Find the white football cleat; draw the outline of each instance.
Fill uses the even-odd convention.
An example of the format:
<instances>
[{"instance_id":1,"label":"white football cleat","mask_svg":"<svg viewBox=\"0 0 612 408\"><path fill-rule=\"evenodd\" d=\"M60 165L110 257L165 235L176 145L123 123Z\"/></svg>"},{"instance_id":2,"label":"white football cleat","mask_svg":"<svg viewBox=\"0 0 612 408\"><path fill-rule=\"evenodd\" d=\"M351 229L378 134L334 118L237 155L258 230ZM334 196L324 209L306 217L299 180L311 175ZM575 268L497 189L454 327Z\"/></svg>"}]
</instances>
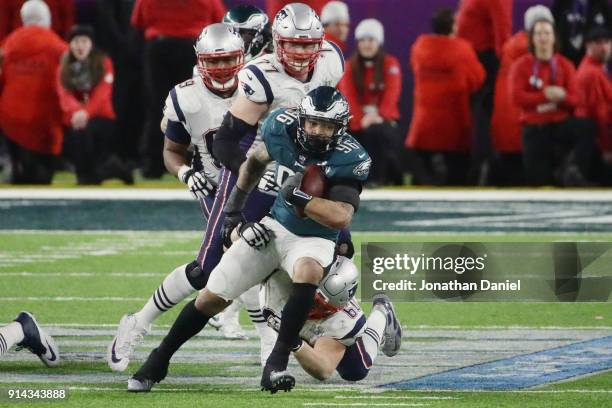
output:
<instances>
[{"instance_id":1,"label":"white football cleat","mask_svg":"<svg viewBox=\"0 0 612 408\"><path fill-rule=\"evenodd\" d=\"M134 314L126 314L121 319L117 330L117 334L107 348L107 362L111 370L121 372L127 368L134 351L135 347L142 343L144 336L150 331L150 324L146 327L139 324L138 320Z\"/></svg>"},{"instance_id":2,"label":"white football cleat","mask_svg":"<svg viewBox=\"0 0 612 408\"><path fill-rule=\"evenodd\" d=\"M401 324L394 309L394 307L389 297L383 294L378 294L373 297L373 308L376 308L384 313L387 319L386 325L383 335L383 341L381 345L381 350L386 356L391 357L395 356L400 349L402 340L402 329Z\"/></svg>"},{"instance_id":3,"label":"white football cleat","mask_svg":"<svg viewBox=\"0 0 612 408\"><path fill-rule=\"evenodd\" d=\"M221 328L222 335L227 339L234 339L247 340L248 338L239 323L232 321L227 321L223 320Z\"/></svg>"},{"instance_id":4,"label":"white football cleat","mask_svg":"<svg viewBox=\"0 0 612 408\"><path fill-rule=\"evenodd\" d=\"M48 367L53 367L58 365L60 361L59 351L52 337L45 332L38 324L33 315L23 310L15 319L15 321L21 324L24 335L24 339L19 343L17 345L18 348L25 348L37 355L44 364Z\"/></svg>"}]
</instances>

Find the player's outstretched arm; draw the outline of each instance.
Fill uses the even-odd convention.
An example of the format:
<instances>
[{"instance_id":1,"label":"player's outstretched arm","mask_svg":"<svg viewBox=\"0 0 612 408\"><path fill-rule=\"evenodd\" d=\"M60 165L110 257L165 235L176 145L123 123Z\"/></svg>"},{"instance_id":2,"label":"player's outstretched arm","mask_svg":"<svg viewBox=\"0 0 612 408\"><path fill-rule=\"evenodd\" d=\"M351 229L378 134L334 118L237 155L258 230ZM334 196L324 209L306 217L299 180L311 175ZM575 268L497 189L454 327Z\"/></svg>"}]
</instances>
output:
<instances>
[{"instance_id":1,"label":"player's outstretched arm","mask_svg":"<svg viewBox=\"0 0 612 408\"><path fill-rule=\"evenodd\" d=\"M265 103L258 103L251 101L242 95L239 95L224 118L221 126L215 135L212 151L214 157L235 174L238 172L241 165L245 160L245 154L240 150L239 143L242 138L250 132L255 132L257 124L262 115L268 110L269 105Z\"/></svg>"},{"instance_id":2,"label":"player's outstretched arm","mask_svg":"<svg viewBox=\"0 0 612 408\"><path fill-rule=\"evenodd\" d=\"M305 342L303 342L301 347L297 351L293 353L295 358L305 371L313 377L322 381L328 379L336 369L344 355L346 348L343 344L336 340L329 337L321 337L316 342L314 348Z\"/></svg>"},{"instance_id":3,"label":"player's outstretched arm","mask_svg":"<svg viewBox=\"0 0 612 408\"><path fill-rule=\"evenodd\" d=\"M272 160L266 148L265 144L261 143L257 148L256 147L248 158L240 167L237 183L237 187L243 191L249 193L256 185L265 172L266 167Z\"/></svg>"}]
</instances>

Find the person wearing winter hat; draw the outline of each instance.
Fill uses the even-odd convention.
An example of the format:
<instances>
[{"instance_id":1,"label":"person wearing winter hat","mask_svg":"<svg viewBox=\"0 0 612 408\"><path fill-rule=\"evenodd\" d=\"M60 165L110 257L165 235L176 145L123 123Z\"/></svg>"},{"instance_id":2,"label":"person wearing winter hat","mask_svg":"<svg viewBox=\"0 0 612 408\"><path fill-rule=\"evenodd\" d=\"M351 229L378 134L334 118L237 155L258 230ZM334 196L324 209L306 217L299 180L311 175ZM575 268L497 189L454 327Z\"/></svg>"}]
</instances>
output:
<instances>
[{"instance_id":1,"label":"person wearing winter hat","mask_svg":"<svg viewBox=\"0 0 612 408\"><path fill-rule=\"evenodd\" d=\"M40 15L36 16L41 7L40 3L44 3L49 13L44 12L43 20L47 20L42 24L37 24L51 29L63 39L69 30L74 24L75 18L75 0L41 0L33 2L22 0L0 0L0 44L13 31L25 24L23 21L22 7L26 4L30 5L25 10L27 20L31 26L32 18L37 19L41 18ZM28 19L27 14L34 12Z\"/></svg>"},{"instance_id":2,"label":"person wearing winter hat","mask_svg":"<svg viewBox=\"0 0 612 408\"><path fill-rule=\"evenodd\" d=\"M397 131L396 121L400 118L398 103L401 92L401 68L397 58L386 53L383 48L384 40L384 30L382 25L377 19L365 19L356 28L357 51L345 64L345 73L337 88L345 95L349 103L352 116L350 123L350 131L366 149L372 158L372 167L369 183L374 184L403 184L403 171L399 156L401 150L401 139Z\"/></svg>"},{"instance_id":3,"label":"person wearing winter hat","mask_svg":"<svg viewBox=\"0 0 612 408\"><path fill-rule=\"evenodd\" d=\"M60 111L55 90L55 77L60 57L68 46L57 34L50 30L51 22L51 13L46 3L40 0L29 0L22 5L21 14L24 26L16 29L2 43L2 54L0 86L0 127L6 137L11 164L9 182L17 184L49 184L53 178L55 156L61 153L63 134Z\"/></svg>"},{"instance_id":4,"label":"person wearing winter hat","mask_svg":"<svg viewBox=\"0 0 612 408\"><path fill-rule=\"evenodd\" d=\"M346 40L349 34L350 22L348 7L343 1L331 1L323 7L321 14L321 21L325 31L326 39L332 41L338 45L343 52L346 50Z\"/></svg>"},{"instance_id":5,"label":"person wearing winter hat","mask_svg":"<svg viewBox=\"0 0 612 408\"><path fill-rule=\"evenodd\" d=\"M64 145L64 155L74 164L78 184L99 184L107 178L120 178L127 184L133 183L131 172L127 168L114 154L115 146L115 114L112 103L112 94L114 77L113 66L109 57L95 47L93 27L84 25L77 25L72 28L68 35L69 49L62 57L58 71L57 90L67 130Z\"/></svg>"},{"instance_id":6,"label":"person wearing winter hat","mask_svg":"<svg viewBox=\"0 0 612 408\"><path fill-rule=\"evenodd\" d=\"M547 21L554 24L554 18L549 8L542 5L536 5L527 9L524 15L524 28L512 36L504 45L501 56L501 62L495 87L493 115L491 125L491 131L493 152L490 170L486 184L509 186L507 185L524 185L522 157L521 126L519 119L520 113L519 109L515 106L510 97L508 81L511 64L520 57L528 53L528 33L533 27L537 21Z\"/></svg>"}]
</instances>

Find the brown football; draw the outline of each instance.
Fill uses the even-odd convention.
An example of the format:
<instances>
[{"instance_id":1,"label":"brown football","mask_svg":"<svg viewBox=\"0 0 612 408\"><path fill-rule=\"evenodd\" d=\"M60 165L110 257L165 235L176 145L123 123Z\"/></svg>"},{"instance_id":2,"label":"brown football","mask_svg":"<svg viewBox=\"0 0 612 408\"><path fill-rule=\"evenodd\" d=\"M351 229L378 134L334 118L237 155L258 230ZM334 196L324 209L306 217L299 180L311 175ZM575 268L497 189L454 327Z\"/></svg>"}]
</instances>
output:
<instances>
[{"instance_id":1,"label":"brown football","mask_svg":"<svg viewBox=\"0 0 612 408\"><path fill-rule=\"evenodd\" d=\"M315 165L310 165L306 167L299 189L312 196L315 197L325 198L327 191L326 179L322 167ZM297 214L301 217L305 217L303 209L297 208L296 209Z\"/></svg>"}]
</instances>

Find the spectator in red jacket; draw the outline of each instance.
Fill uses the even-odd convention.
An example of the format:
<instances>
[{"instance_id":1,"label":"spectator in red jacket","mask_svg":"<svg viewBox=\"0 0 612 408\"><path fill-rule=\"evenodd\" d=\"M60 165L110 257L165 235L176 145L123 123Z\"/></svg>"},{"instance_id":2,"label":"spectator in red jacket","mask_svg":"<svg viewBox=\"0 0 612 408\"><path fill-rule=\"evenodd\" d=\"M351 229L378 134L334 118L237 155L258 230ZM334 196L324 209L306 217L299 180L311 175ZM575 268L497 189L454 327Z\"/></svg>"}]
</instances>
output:
<instances>
[{"instance_id":1,"label":"spectator in red jacket","mask_svg":"<svg viewBox=\"0 0 612 408\"><path fill-rule=\"evenodd\" d=\"M61 113L55 89L55 77L60 58L68 45L56 34L50 30L51 16L48 6L40 0L28 0L21 9L22 27L15 30L5 39L1 52L3 56L0 81L0 127L7 138L12 171L11 182L21 184L49 184L53 176L54 157L61 153L63 137Z\"/></svg>"},{"instance_id":2,"label":"spectator in red jacket","mask_svg":"<svg viewBox=\"0 0 612 408\"><path fill-rule=\"evenodd\" d=\"M284 6L291 3L300 2L308 5L320 16L323 8L329 0L304 0L300 1L292 0L266 0L266 11L271 23L273 22L276 15Z\"/></svg>"},{"instance_id":3,"label":"spectator in red jacket","mask_svg":"<svg viewBox=\"0 0 612 408\"><path fill-rule=\"evenodd\" d=\"M349 34L350 22L348 7L343 1L331 1L323 7L321 14L321 19L325 32L325 38L337 44L343 52L346 50L346 40Z\"/></svg>"},{"instance_id":4,"label":"spectator in red jacket","mask_svg":"<svg viewBox=\"0 0 612 408\"><path fill-rule=\"evenodd\" d=\"M473 182L482 181L487 166L485 164L489 159L491 152L491 140L490 131L495 83L499 66L499 61L504 43L512 34L512 14L513 0L461 0L457 16L457 24L458 36L470 42L477 53L479 60L486 72L486 78L482 86L473 99L472 106L475 122L475 140L472 148L473 152L470 178Z\"/></svg>"},{"instance_id":5,"label":"spectator in red jacket","mask_svg":"<svg viewBox=\"0 0 612 408\"><path fill-rule=\"evenodd\" d=\"M575 78L575 71L572 62L556 52L556 38L553 24L549 21L541 20L535 23L529 34L529 43L530 53L520 58L512 65L510 76L511 95L514 102L519 107L522 126L523 156L526 179L533 185L551 185L555 184L574 185L588 185L587 177L594 154L594 136L579 128L578 123L572 117L574 110L580 101L580 95Z\"/></svg>"},{"instance_id":6,"label":"spectator in red jacket","mask_svg":"<svg viewBox=\"0 0 612 408\"><path fill-rule=\"evenodd\" d=\"M74 23L75 19L75 0L44 0L50 9L51 19L51 28L62 38L64 38ZM26 0L2 0L0 3L0 43L15 29L21 27L22 22L19 14L22 7Z\"/></svg>"},{"instance_id":7,"label":"spectator in red jacket","mask_svg":"<svg viewBox=\"0 0 612 408\"><path fill-rule=\"evenodd\" d=\"M395 57L385 53L382 47L384 40L384 30L381 23L374 19L365 19L356 27L357 52L345 64L345 73L337 88L345 95L349 103L352 116L349 126L352 133L368 152L372 158L372 167L369 180L371 184L403 184L403 172L399 157L401 149L401 141L397 131L396 120L400 117L398 103L401 92L401 70L399 62Z\"/></svg>"},{"instance_id":8,"label":"spectator in red jacket","mask_svg":"<svg viewBox=\"0 0 612 408\"><path fill-rule=\"evenodd\" d=\"M524 16L524 30L520 30L506 42L502 49L501 62L496 82L494 100L494 106L491 127L492 145L494 150L489 177L490 184L497 185L520 185L524 183L522 155L520 112L517 106L511 100L508 83L511 66L518 58L528 53L528 33L536 21L545 20L554 23L554 18L549 8L541 5L536 5L528 9Z\"/></svg>"},{"instance_id":9,"label":"spectator in red jacket","mask_svg":"<svg viewBox=\"0 0 612 408\"><path fill-rule=\"evenodd\" d=\"M74 26L69 34L69 51L63 55L58 72L57 89L65 123L68 127L64 145L65 156L74 163L78 184L99 184L106 179L116 177L121 178L127 183L132 184L133 180L129 171L113 154L115 142L113 138L115 131L115 114L112 103L112 94L114 77L112 61L105 54L95 48L93 40L93 29L89 26Z\"/></svg>"},{"instance_id":10,"label":"spectator in red jacket","mask_svg":"<svg viewBox=\"0 0 612 408\"><path fill-rule=\"evenodd\" d=\"M446 8L435 13L432 19L433 34L425 34L418 37L411 51L411 64L415 79L413 115L405 146L413 150L412 167L415 184L446 185L460 185L466 183L472 136L472 123L470 109L470 97L481 85L485 76L484 70L478 60L475 52L468 42L455 36L454 13Z\"/></svg>"},{"instance_id":11,"label":"spectator in red jacket","mask_svg":"<svg viewBox=\"0 0 612 408\"><path fill-rule=\"evenodd\" d=\"M612 184L612 137L612 85L610 74L606 68L606 64L610 62L612 51L611 31L602 27L596 27L586 34L586 54L580 65L576 75L578 84L583 97L583 102L577 110L577 116L587 119L590 123L592 132L597 134L597 140L603 161L602 170L598 172L602 183L608 185Z\"/></svg>"},{"instance_id":12,"label":"spectator in red jacket","mask_svg":"<svg viewBox=\"0 0 612 408\"><path fill-rule=\"evenodd\" d=\"M143 175L148 178L160 178L165 170L162 155L164 139L159 127L165 98L174 85L192 77L192 68L196 63L193 44L204 27L210 24L220 22L223 18L226 10L221 0L183 0L179 1L157 0L137 0L131 17L132 25L143 31L146 42L144 53L144 78L146 117L141 146L142 166Z\"/></svg>"}]
</instances>

